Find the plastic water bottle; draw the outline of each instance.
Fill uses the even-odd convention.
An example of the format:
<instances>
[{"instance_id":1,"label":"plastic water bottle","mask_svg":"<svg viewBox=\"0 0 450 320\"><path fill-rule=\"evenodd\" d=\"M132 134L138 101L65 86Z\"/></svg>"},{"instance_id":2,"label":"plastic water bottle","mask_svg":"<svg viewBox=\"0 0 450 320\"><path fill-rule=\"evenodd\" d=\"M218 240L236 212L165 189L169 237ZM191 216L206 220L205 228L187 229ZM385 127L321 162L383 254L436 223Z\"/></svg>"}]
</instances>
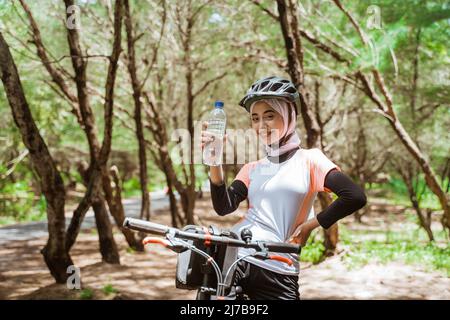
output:
<instances>
[{"instance_id":1,"label":"plastic water bottle","mask_svg":"<svg viewBox=\"0 0 450 320\"><path fill-rule=\"evenodd\" d=\"M226 123L226 115L223 109L224 103L221 101L216 101L214 105L214 110L211 111L207 120L208 124L206 131L212 134L214 140L206 144L203 151L203 163L210 166L217 166L222 164L223 148L223 138L225 133Z\"/></svg>"}]
</instances>

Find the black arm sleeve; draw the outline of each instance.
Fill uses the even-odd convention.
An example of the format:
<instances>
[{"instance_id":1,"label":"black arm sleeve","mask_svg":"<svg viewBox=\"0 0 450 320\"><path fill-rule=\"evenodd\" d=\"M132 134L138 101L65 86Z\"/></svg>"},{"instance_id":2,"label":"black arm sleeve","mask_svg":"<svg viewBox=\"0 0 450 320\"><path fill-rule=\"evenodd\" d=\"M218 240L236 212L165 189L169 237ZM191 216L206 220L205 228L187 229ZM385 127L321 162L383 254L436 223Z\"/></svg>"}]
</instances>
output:
<instances>
[{"instance_id":1,"label":"black arm sleeve","mask_svg":"<svg viewBox=\"0 0 450 320\"><path fill-rule=\"evenodd\" d=\"M218 185L213 184L210 179L210 184L211 196L213 204L214 209L219 215L223 216L230 213L234 212L238 207L240 202L246 199L248 191L246 185L242 181L238 180L234 180L231 185L227 188L225 183Z\"/></svg>"},{"instance_id":2,"label":"black arm sleeve","mask_svg":"<svg viewBox=\"0 0 450 320\"><path fill-rule=\"evenodd\" d=\"M316 216L319 223L323 228L327 229L339 220L365 206L367 201L363 190L351 180L348 176L333 168L327 175L324 182L324 186L334 192L339 197L325 209Z\"/></svg>"}]
</instances>

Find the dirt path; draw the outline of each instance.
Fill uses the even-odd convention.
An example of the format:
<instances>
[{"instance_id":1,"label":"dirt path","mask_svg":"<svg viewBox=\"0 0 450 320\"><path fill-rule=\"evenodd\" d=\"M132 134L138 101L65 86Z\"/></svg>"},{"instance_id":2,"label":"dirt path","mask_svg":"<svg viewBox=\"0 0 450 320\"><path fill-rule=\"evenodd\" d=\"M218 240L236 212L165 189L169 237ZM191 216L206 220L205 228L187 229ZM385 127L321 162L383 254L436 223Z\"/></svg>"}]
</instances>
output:
<instances>
[{"instance_id":1,"label":"dirt path","mask_svg":"<svg viewBox=\"0 0 450 320\"><path fill-rule=\"evenodd\" d=\"M300 286L301 298L306 299L367 299L371 300L378 299L450 299L450 279L440 272L426 272L417 266L407 265L397 262L382 264L370 263L355 270L348 270L345 264L341 261L341 256L330 258L319 264L301 271Z\"/></svg>"},{"instance_id":2,"label":"dirt path","mask_svg":"<svg viewBox=\"0 0 450 320\"><path fill-rule=\"evenodd\" d=\"M370 263L363 267L349 271L342 259L342 255L337 255L317 265L303 264L300 279L300 290L302 299L450 299L450 280L443 272L433 271L426 271L417 266L405 265L399 262L392 262L385 265ZM195 292L175 289L174 282L176 255L158 246L147 247L147 253L133 253L128 251L124 240L121 234L115 233L121 255L121 266L101 263L97 235L89 231L83 231L71 252L75 264L80 267L83 281L83 288L89 288L93 295L92 299L194 299ZM67 290L64 285L55 285L51 278L39 252L45 243L45 238L12 242L0 246L0 299L80 299L81 290ZM243 211L239 211L234 215L226 217L218 217L211 212L209 199L205 199L197 204L197 212L203 224L220 224L224 226L232 225L243 215ZM156 214L154 222L169 223L169 214ZM108 287L118 292L108 294L104 289Z\"/></svg>"},{"instance_id":3,"label":"dirt path","mask_svg":"<svg viewBox=\"0 0 450 320\"><path fill-rule=\"evenodd\" d=\"M29 240L35 238L46 237L48 233L47 228L47 221L40 221L36 222L31 222L9 225L0 227L0 246L9 242L21 240ZM153 210L159 210L169 208L169 200L167 195L160 191L155 192L151 192L150 196ZM130 198L123 201L125 211L129 217L139 217L141 205L141 198ZM96 227L94 213L91 208L86 214L86 215L81 226L82 231ZM66 208L66 226L69 225L74 208L71 210ZM111 223L114 224L114 220L111 216Z\"/></svg>"}]
</instances>

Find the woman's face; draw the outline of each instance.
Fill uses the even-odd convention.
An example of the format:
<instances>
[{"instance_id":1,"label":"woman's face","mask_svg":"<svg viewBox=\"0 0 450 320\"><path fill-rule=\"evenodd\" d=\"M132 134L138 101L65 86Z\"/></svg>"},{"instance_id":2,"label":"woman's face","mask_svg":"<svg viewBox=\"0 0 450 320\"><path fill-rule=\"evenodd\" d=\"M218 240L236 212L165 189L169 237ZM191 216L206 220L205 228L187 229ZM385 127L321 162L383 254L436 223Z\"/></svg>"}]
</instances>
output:
<instances>
[{"instance_id":1,"label":"woman's face","mask_svg":"<svg viewBox=\"0 0 450 320\"><path fill-rule=\"evenodd\" d=\"M269 105L263 101L257 101L253 107L251 117L251 121L252 127L263 141L265 144L269 145L273 143L278 141L281 137L283 130L284 125L282 116L278 113Z\"/></svg>"}]
</instances>

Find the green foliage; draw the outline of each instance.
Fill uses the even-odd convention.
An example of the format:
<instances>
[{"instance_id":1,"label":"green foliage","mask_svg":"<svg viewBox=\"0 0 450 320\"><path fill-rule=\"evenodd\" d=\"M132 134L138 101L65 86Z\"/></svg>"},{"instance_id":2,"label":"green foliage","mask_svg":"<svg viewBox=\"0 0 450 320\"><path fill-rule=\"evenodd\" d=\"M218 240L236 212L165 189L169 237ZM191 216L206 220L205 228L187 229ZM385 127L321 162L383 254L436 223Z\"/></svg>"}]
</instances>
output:
<instances>
[{"instance_id":1,"label":"green foliage","mask_svg":"<svg viewBox=\"0 0 450 320\"><path fill-rule=\"evenodd\" d=\"M13 183L0 183L0 224L7 224L15 222L34 221L40 221L46 218L46 201L43 195L37 197L29 185L29 181L17 181Z\"/></svg>"},{"instance_id":2,"label":"green foliage","mask_svg":"<svg viewBox=\"0 0 450 320\"><path fill-rule=\"evenodd\" d=\"M300 257L300 261L309 262L311 262L315 264L321 262L323 259L323 253L325 252L325 248L322 241L312 240L314 239L310 237L307 242L307 245L302 248L302 251Z\"/></svg>"},{"instance_id":3,"label":"green foliage","mask_svg":"<svg viewBox=\"0 0 450 320\"><path fill-rule=\"evenodd\" d=\"M435 242L429 242L424 231L416 227L413 229L405 227L401 232L389 230L378 232L386 240L360 240L362 235L367 235L367 233L361 234L354 230L350 232L342 223L340 226L340 241L350 249L344 254L344 260L349 268L355 268L363 266L371 262L375 262L383 264L393 261L399 261L408 264L419 265L431 270L442 270L450 276L450 247L445 231L434 231L435 238ZM408 220L414 221L413 215L410 214Z\"/></svg>"},{"instance_id":4,"label":"green foliage","mask_svg":"<svg viewBox=\"0 0 450 320\"><path fill-rule=\"evenodd\" d=\"M409 196L406 186L402 179L396 178L391 178L389 182L382 184L374 183L370 184L366 184L366 190L372 190L382 192L382 196L392 204L397 205L401 205L409 207L411 206L411 202ZM423 175L420 175L419 177L417 190L423 190L423 194L417 195L420 201L420 206L423 208L429 208L435 210L440 210L441 206L438 199L435 194L431 192L427 186ZM446 177L446 182L448 179Z\"/></svg>"},{"instance_id":5,"label":"green foliage","mask_svg":"<svg viewBox=\"0 0 450 320\"><path fill-rule=\"evenodd\" d=\"M354 268L359 267L373 261L380 263L385 264L391 261L401 261L407 264L415 264L425 266L431 269L437 269L444 270L450 277L450 246L443 248L434 243L422 244L412 241L395 241L386 243L375 241L366 241L353 246L351 253L347 254L344 260L350 268Z\"/></svg>"},{"instance_id":6,"label":"green foliage","mask_svg":"<svg viewBox=\"0 0 450 320\"><path fill-rule=\"evenodd\" d=\"M93 291L94 290L88 289L83 289L80 293L79 297L81 298L79 299L85 300L89 300L93 299L94 294Z\"/></svg>"},{"instance_id":7,"label":"green foliage","mask_svg":"<svg viewBox=\"0 0 450 320\"><path fill-rule=\"evenodd\" d=\"M128 181L123 182L123 196L125 197L129 197L138 196L140 193L140 185L139 180L137 177L133 177L133 178L126 180Z\"/></svg>"},{"instance_id":8,"label":"green foliage","mask_svg":"<svg viewBox=\"0 0 450 320\"><path fill-rule=\"evenodd\" d=\"M112 284L106 284L102 289L103 293L105 293L107 295L113 294L118 292L116 288L114 288Z\"/></svg>"}]
</instances>

